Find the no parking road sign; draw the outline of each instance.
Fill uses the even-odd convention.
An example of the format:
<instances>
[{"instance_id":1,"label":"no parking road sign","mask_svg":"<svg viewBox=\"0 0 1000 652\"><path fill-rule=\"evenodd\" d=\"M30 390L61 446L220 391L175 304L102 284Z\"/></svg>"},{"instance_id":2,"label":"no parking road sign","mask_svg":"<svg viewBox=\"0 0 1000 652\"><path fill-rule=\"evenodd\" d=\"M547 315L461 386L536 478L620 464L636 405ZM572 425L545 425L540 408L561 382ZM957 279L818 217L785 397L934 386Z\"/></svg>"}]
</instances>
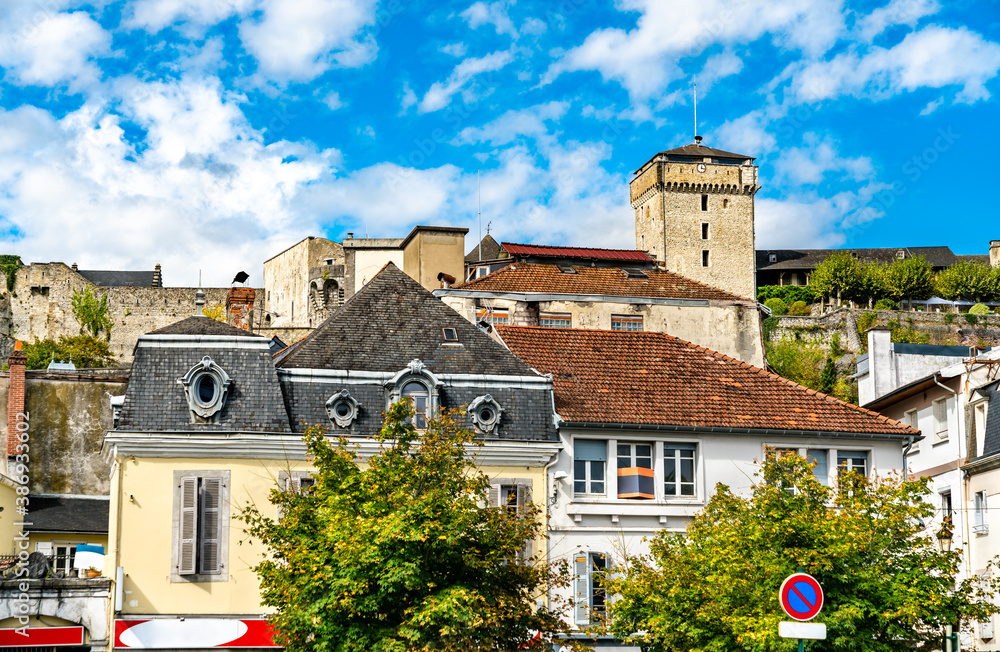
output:
<instances>
[{"instance_id":1,"label":"no parking road sign","mask_svg":"<svg viewBox=\"0 0 1000 652\"><path fill-rule=\"evenodd\" d=\"M816 579L806 573L797 573L788 577L782 584L779 591L779 600L784 611L792 618L799 621L808 621L815 617L820 611L823 605L823 591Z\"/></svg>"}]
</instances>

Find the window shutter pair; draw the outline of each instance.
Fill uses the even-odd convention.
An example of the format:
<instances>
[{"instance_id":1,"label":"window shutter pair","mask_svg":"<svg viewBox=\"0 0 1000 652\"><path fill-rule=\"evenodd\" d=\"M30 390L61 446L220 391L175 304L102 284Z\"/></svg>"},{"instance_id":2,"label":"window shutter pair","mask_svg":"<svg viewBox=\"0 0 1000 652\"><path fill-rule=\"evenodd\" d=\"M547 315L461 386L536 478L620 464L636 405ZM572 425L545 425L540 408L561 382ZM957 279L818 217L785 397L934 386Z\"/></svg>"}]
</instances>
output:
<instances>
[{"instance_id":1,"label":"window shutter pair","mask_svg":"<svg viewBox=\"0 0 1000 652\"><path fill-rule=\"evenodd\" d=\"M590 566L587 553L574 557L574 621L576 625L587 625L591 622L589 614L590 608Z\"/></svg>"},{"instance_id":2,"label":"window shutter pair","mask_svg":"<svg viewBox=\"0 0 1000 652\"><path fill-rule=\"evenodd\" d=\"M181 478L180 513L180 546L178 562L178 575L211 574L220 573L220 503L222 495L222 478L201 478L194 476Z\"/></svg>"}]
</instances>

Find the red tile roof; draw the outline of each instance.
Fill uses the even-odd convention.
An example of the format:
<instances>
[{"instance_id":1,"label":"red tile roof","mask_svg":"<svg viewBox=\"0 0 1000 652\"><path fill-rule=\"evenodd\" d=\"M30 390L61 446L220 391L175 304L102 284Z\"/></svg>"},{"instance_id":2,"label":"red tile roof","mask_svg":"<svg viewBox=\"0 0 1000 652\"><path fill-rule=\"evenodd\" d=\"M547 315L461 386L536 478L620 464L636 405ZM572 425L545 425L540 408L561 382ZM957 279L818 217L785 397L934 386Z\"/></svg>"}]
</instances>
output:
<instances>
[{"instance_id":1,"label":"red tile roof","mask_svg":"<svg viewBox=\"0 0 1000 652\"><path fill-rule=\"evenodd\" d=\"M633 261L648 263L653 261L645 252L637 250L622 250L578 247L548 246L524 244L518 244L505 242L500 245L513 256L519 255L562 258L578 258L598 260Z\"/></svg>"},{"instance_id":2,"label":"red tile roof","mask_svg":"<svg viewBox=\"0 0 1000 652\"><path fill-rule=\"evenodd\" d=\"M681 299L697 299L731 301L749 300L667 271L655 269L640 270L647 278L629 277L623 269L585 266L575 266L576 274L563 273L555 264L532 264L518 263L503 268L480 278L454 287L458 289L498 292L600 295Z\"/></svg>"},{"instance_id":3,"label":"red tile roof","mask_svg":"<svg viewBox=\"0 0 1000 652\"><path fill-rule=\"evenodd\" d=\"M907 436L918 432L894 420L799 385L776 375L663 333L626 332L508 326L497 326L497 331L512 352L540 372L553 374L557 413L567 422L686 426L716 428L789 430Z\"/></svg>"}]
</instances>

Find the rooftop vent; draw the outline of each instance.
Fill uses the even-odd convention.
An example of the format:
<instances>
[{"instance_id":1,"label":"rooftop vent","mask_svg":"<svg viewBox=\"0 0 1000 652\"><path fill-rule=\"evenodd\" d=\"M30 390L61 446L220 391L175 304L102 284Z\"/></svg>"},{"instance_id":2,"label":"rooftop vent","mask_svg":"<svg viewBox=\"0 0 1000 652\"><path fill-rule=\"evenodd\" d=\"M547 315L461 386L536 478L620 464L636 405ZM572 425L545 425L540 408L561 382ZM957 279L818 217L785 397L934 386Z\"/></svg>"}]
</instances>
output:
<instances>
[{"instance_id":1,"label":"rooftop vent","mask_svg":"<svg viewBox=\"0 0 1000 652\"><path fill-rule=\"evenodd\" d=\"M623 270L625 274L627 279L646 279L649 277L645 271L635 268L625 268Z\"/></svg>"},{"instance_id":2,"label":"rooftop vent","mask_svg":"<svg viewBox=\"0 0 1000 652\"><path fill-rule=\"evenodd\" d=\"M557 265L558 269L565 274L576 274L577 272L573 266L569 265Z\"/></svg>"},{"instance_id":3,"label":"rooftop vent","mask_svg":"<svg viewBox=\"0 0 1000 652\"><path fill-rule=\"evenodd\" d=\"M458 342L458 336L457 331L455 328L447 327L442 329L443 333L444 340L450 342Z\"/></svg>"}]
</instances>

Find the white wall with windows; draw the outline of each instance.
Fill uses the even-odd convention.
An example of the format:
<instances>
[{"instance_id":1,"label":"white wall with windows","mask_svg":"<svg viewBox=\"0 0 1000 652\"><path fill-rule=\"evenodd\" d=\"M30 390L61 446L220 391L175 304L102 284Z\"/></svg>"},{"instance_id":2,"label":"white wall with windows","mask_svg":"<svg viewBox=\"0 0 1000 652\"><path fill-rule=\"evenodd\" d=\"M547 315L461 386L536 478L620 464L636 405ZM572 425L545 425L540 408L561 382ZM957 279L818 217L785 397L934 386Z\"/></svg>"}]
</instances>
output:
<instances>
[{"instance_id":1,"label":"white wall with windows","mask_svg":"<svg viewBox=\"0 0 1000 652\"><path fill-rule=\"evenodd\" d=\"M748 493L758 479L755 474L768 449L782 449L803 455L815 463L815 472L823 484L832 484L842 470L881 475L902 470L902 447L899 440L821 437L765 437L753 434L680 433L666 430L612 430L563 428L562 435L564 450L550 470L549 523L550 560L566 560L575 573L571 590L577 599L572 622L583 631L602 616L605 604L601 574L613 570L626 554L645 554L649 545L641 540L662 530L682 532L697 512L703 508L718 483L726 484L737 492Z\"/></svg>"}]
</instances>

